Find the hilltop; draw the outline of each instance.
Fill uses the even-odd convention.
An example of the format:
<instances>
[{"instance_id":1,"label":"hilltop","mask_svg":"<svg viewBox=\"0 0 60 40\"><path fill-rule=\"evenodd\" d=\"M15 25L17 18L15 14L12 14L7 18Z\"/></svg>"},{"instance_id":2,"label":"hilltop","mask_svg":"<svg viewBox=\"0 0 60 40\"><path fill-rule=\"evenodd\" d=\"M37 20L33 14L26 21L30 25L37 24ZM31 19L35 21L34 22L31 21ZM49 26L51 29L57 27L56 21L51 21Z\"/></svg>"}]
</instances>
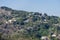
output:
<instances>
[{"instance_id":1,"label":"hilltop","mask_svg":"<svg viewBox=\"0 0 60 40\"><path fill-rule=\"evenodd\" d=\"M60 40L59 36L60 38L60 31L59 33L60 29L60 17L56 16L50 16L46 14L48 13L41 14L43 13L35 12L31 12L20 10L14 10L14 9L3 6L1 7L0 8L0 35L1 33L0 38L1 40L5 39L3 40L43 40L41 39L48 40Z\"/></svg>"}]
</instances>

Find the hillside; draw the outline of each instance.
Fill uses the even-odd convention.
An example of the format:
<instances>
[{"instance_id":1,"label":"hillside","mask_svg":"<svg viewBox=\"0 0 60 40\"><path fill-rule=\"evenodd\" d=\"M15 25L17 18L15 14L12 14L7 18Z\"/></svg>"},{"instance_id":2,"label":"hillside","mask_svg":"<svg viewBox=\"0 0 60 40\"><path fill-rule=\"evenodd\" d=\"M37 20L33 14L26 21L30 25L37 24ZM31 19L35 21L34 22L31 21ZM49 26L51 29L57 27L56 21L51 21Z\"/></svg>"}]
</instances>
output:
<instances>
[{"instance_id":1,"label":"hillside","mask_svg":"<svg viewBox=\"0 0 60 40\"><path fill-rule=\"evenodd\" d=\"M43 13L35 12L30 12L19 10L14 10L14 9L3 6L1 7L0 8L0 32L1 36L0 34L0 40L60 40L60 17L54 16L50 16L46 14L48 13L41 14Z\"/></svg>"}]
</instances>

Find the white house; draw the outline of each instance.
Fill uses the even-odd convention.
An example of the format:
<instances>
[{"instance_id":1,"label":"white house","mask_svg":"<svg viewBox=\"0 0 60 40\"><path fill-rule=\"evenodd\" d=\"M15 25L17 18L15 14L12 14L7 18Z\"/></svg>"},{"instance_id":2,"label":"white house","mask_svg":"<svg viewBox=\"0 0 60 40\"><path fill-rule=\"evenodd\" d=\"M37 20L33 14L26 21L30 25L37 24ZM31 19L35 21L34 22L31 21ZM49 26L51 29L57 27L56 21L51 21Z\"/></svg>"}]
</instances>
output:
<instances>
[{"instance_id":1,"label":"white house","mask_svg":"<svg viewBox=\"0 0 60 40\"><path fill-rule=\"evenodd\" d=\"M12 20L8 20L9 23L12 23Z\"/></svg>"},{"instance_id":2,"label":"white house","mask_svg":"<svg viewBox=\"0 0 60 40\"><path fill-rule=\"evenodd\" d=\"M56 37L56 34L53 34L52 37Z\"/></svg>"},{"instance_id":3,"label":"white house","mask_svg":"<svg viewBox=\"0 0 60 40\"><path fill-rule=\"evenodd\" d=\"M46 36L42 36L41 39L44 40L48 40L48 37Z\"/></svg>"}]
</instances>

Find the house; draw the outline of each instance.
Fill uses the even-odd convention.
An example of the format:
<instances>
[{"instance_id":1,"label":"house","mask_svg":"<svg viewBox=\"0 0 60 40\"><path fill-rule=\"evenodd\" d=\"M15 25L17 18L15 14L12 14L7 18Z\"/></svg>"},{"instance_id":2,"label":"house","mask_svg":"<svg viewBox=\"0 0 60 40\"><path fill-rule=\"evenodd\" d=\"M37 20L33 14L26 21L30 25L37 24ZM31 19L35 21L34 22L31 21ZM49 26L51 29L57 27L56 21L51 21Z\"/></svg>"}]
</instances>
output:
<instances>
[{"instance_id":1,"label":"house","mask_svg":"<svg viewBox=\"0 0 60 40\"><path fill-rule=\"evenodd\" d=\"M12 23L12 20L8 20L9 23Z\"/></svg>"},{"instance_id":2,"label":"house","mask_svg":"<svg viewBox=\"0 0 60 40\"><path fill-rule=\"evenodd\" d=\"M16 21L16 19L14 18L12 18L12 21Z\"/></svg>"},{"instance_id":3,"label":"house","mask_svg":"<svg viewBox=\"0 0 60 40\"><path fill-rule=\"evenodd\" d=\"M12 21L17 21L15 20L17 19L13 18L7 21L10 23L14 22Z\"/></svg>"},{"instance_id":4,"label":"house","mask_svg":"<svg viewBox=\"0 0 60 40\"><path fill-rule=\"evenodd\" d=\"M43 36L42 35L41 40L48 40L48 37L47 36Z\"/></svg>"},{"instance_id":5,"label":"house","mask_svg":"<svg viewBox=\"0 0 60 40\"><path fill-rule=\"evenodd\" d=\"M25 20L24 22L28 23L29 21L29 19Z\"/></svg>"},{"instance_id":6,"label":"house","mask_svg":"<svg viewBox=\"0 0 60 40\"><path fill-rule=\"evenodd\" d=\"M6 21L6 24L8 24L8 21Z\"/></svg>"},{"instance_id":7,"label":"house","mask_svg":"<svg viewBox=\"0 0 60 40\"><path fill-rule=\"evenodd\" d=\"M56 34L52 34L52 37L56 37Z\"/></svg>"},{"instance_id":8,"label":"house","mask_svg":"<svg viewBox=\"0 0 60 40\"><path fill-rule=\"evenodd\" d=\"M48 20L44 19L44 23L45 22Z\"/></svg>"}]
</instances>

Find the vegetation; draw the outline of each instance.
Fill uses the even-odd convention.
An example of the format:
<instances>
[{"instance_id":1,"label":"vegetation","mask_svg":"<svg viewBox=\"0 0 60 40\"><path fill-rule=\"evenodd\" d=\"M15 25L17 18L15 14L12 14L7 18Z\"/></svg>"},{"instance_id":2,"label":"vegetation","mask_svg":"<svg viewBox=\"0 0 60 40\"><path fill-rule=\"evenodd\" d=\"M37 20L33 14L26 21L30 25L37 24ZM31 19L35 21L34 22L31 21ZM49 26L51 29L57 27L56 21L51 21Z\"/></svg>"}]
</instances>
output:
<instances>
[{"instance_id":1,"label":"vegetation","mask_svg":"<svg viewBox=\"0 0 60 40\"><path fill-rule=\"evenodd\" d=\"M22 11L22 10L13 10L13 9L4 6L0 8L1 11L0 13L0 32L2 33L0 34L0 40L42 40L42 37L46 37L46 38L44 38L44 40L46 39L46 40L56 40L60 38L56 38L59 37L59 34L60 34L59 30L60 31L60 25L59 24L60 24L60 18L56 16L49 16L49 15L47 15L46 13L43 14L38 12L27 12L27 11ZM6 10L4 11L4 10ZM54 34L55 34L55 35ZM54 35L54 36L53 36Z\"/></svg>"}]
</instances>

